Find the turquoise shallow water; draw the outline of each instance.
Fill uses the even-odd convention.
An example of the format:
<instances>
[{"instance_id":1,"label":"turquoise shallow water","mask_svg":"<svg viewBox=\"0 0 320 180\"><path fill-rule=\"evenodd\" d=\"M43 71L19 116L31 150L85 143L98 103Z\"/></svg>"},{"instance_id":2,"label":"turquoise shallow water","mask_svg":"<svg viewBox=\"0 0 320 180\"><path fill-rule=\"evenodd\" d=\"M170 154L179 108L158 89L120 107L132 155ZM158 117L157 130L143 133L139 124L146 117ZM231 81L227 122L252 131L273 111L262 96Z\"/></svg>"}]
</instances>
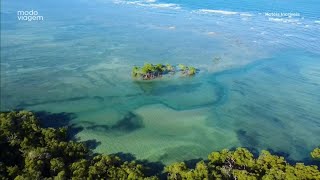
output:
<instances>
[{"instance_id":1,"label":"turquoise shallow water","mask_svg":"<svg viewBox=\"0 0 320 180\"><path fill-rule=\"evenodd\" d=\"M245 146L257 152L263 149L268 149L286 156L292 160L306 160L311 149L319 145L320 123L320 53L319 37L320 32L319 15L315 9L317 4L312 5L299 2L285 2L273 1L254 3L205 2L201 4L190 1L179 2L171 1L88 1L46 2L30 1L29 5L16 1L3 1L1 9L1 110L26 109L51 113L46 123L52 125L70 125L74 130L74 138L84 141L96 142L94 151L104 153L130 152L138 158L167 163L179 160L187 160L205 156L213 150ZM130 72L132 65L141 65L146 61L156 63L186 64L195 66L201 70L194 78L165 79L149 82L138 82L131 79ZM17 10L37 10L44 20L31 22L18 21L16 15ZM266 17L264 12L300 12L300 17ZM217 62L216 57L222 58Z\"/></svg>"}]
</instances>

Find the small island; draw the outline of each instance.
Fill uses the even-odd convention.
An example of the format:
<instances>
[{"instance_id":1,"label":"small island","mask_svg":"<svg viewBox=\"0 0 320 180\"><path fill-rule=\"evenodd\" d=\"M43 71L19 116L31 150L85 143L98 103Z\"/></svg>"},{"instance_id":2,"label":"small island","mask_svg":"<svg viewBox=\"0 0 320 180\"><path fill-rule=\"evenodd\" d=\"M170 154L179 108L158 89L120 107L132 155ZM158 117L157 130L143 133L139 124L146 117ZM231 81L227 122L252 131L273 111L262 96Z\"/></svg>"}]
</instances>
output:
<instances>
[{"instance_id":1,"label":"small island","mask_svg":"<svg viewBox=\"0 0 320 180\"><path fill-rule=\"evenodd\" d=\"M162 64L158 64L154 65L150 63L145 63L144 66L140 67L138 66L134 66L132 69L132 77L144 80L150 80L162 77L163 75L170 74L174 75L177 71L181 73L181 75L186 76L193 76L197 73L197 69L195 67L183 65L184 64L180 64L177 66L173 66L169 64L164 65Z\"/></svg>"}]
</instances>

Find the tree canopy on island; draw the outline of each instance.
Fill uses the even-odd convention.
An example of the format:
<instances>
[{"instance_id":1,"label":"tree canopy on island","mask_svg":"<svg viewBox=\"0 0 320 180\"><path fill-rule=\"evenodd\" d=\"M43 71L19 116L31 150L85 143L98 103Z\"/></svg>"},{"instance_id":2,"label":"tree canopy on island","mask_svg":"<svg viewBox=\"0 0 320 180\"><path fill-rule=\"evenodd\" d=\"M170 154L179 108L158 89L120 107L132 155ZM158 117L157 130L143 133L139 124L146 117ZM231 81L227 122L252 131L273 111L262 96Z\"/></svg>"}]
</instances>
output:
<instances>
[{"instance_id":1,"label":"tree canopy on island","mask_svg":"<svg viewBox=\"0 0 320 180\"><path fill-rule=\"evenodd\" d=\"M43 179L51 180L55 179L59 180L68 179L80 180L85 179L112 179L116 180L121 179L125 180L156 179L163 177L158 174L147 177L146 169L154 168L144 166L133 161L124 161L114 155L93 154L83 143L68 140L67 135L67 128L46 128L40 127L38 120L32 112L22 111L17 112L0 113L0 179L28 179L32 180ZM226 149L219 152L213 152L209 155L207 160L198 161L194 168L188 168L184 162L178 162L165 167L162 174L166 179L179 180L223 179L236 179L240 180L255 179L320 179L320 173L318 167L314 165L307 166L302 163L297 163L294 165L289 164L283 157L272 155L267 151L262 151L259 157L255 158L246 148L238 148L232 151ZM316 148L311 154L312 157L319 160L320 149Z\"/></svg>"},{"instance_id":2,"label":"tree canopy on island","mask_svg":"<svg viewBox=\"0 0 320 180\"><path fill-rule=\"evenodd\" d=\"M150 63L145 63L144 66L141 67L135 66L132 68L132 76L135 78L139 78L145 80L150 80L161 77L166 74L174 74L177 72L175 71L180 71L182 75L192 76L196 74L196 68L191 66L188 66L190 67L180 64L179 63L178 68L173 66L169 64L164 65L162 64L158 64L154 65Z\"/></svg>"},{"instance_id":3,"label":"tree canopy on island","mask_svg":"<svg viewBox=\"0 0 320 180\"><path fill-rule=\"evenodd\" d=\"M311 153L311 157L320 161L320 148L315 148Z\"/></svg>"}]
</instances>

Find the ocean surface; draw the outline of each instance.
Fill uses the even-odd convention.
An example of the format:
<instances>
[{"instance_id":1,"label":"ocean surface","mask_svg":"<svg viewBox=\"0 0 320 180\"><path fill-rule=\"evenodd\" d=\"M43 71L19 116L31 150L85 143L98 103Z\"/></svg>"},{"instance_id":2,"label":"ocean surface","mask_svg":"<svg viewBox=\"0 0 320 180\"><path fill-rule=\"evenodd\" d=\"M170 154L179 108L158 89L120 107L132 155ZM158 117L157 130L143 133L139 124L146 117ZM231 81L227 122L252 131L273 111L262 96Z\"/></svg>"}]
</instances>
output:
<instances>
[{"instance_id":1,"label":"ocean surface","mask_svg":"<svg viewBox=\"0 0 320 180\"><path fill-rule=\"evenodd\" d=\"M55 126L69 125L73 139L87 142L94 152L126 154L151 161L159 161L166 164L177 161L205 158L211 151L225 148L246 147L256 153L265 149L284 156L293 161L308 161L310 151L320 144L320 4L315 0L306 1L272 0L249 1L209 0L200 1L192 0L181 1L175 0L100 0L40 1L2 0L1 8L1 111L25 109L37 112L46 126ZM131 80L131 68L135 65L142 66L145 62L156 63L186 64L198 67L199 73L194 77L184 77L143 82ZM32 11L37 11L37 16L44 18L30 21L18 20L18 11Z\"/></svg>"}]
</instances>

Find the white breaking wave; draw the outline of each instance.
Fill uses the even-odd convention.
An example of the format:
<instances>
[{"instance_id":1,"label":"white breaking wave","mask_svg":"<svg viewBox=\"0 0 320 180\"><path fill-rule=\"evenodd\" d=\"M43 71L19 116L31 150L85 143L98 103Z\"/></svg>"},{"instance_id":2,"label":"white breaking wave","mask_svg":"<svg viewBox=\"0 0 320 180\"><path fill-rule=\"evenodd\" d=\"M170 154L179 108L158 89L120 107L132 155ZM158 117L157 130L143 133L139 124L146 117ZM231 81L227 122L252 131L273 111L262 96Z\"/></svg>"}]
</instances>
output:
<instances>
[{"instance_id":1,"label":"white breaking wave","mask_svg":"<svg viewBox=\"0 0 320 180\"><path fill-rule=\"evenodd\" d=\"M282 34L286 37L292 37L296 35L290 34Z\"/></svg>"},{"instance_id":2,"label":"white breaking wave","mask_svg":"<svg viewBox=\"0 0 320 180\"><path fill-rule=\"evenodd\" d=\"M115 1L114 2L114 3L119 4L126 4L139 6L155 8L159 8L172 9L181 9L181 8L178 4L170 3L156 3L156 0L150 0L134 1L117 0Z\"/></svg>"},{"instance_id":3,"label":"white breaking wave","mask_svg":"<svg viewBox=\"0 0 320 180\"><path fill-rule=\"evenodd\" d=\"M219 10L207 9L199 9L201 10L197 10L196 12L201 13L206 13L204 14L211 13L217 14L230 15L234 15L239 14L238 12L230 11Z\"/></svg>"},{"instance_id":4,"label":"white breaking wave","mask_svg":"<svg viewBox=\"0 0 320 180\"><path fill-rule=\"evenodd\" d=\"M240 16L245 16L249 17L254 16L252 14L248 13L240 13Z\"/></svg>"},{"instance_id":5,"label":"white breaking wave","mask_svg":"<svg viewBox=\"0 0 320 180\"><path fill-rule=\"evenodd\" d=\"M193 11L193 12L201 14L214 14L229 15L238 15L248 17L250 17L254 15L246 12L227 11L223 10L206 9L200 9L198 10Z\"/></svg>"},{"instance_id":6,"label":"white breaking wave","mask_svg":"<svg viewBox=\"0 0 320 180\"><path fill-rule=\"evenodd\" d=\"M179 5L171 3L159 3L157 4L143 4L143 6L147 6L157 8L164 8L177 9L181 9L181 7Z\"/></svg>"},{"instance_id":7,"label":"white breaking wave","mask_svg":"<svg viewBox=\"0 0 320 180\"><path fill-rule=\"evenodd\" d=\"M279 18L269 18L269 21L277 22L290 23L296 23L300 21L297 19L293 19Z\"/></svg>"}]
</instances>

